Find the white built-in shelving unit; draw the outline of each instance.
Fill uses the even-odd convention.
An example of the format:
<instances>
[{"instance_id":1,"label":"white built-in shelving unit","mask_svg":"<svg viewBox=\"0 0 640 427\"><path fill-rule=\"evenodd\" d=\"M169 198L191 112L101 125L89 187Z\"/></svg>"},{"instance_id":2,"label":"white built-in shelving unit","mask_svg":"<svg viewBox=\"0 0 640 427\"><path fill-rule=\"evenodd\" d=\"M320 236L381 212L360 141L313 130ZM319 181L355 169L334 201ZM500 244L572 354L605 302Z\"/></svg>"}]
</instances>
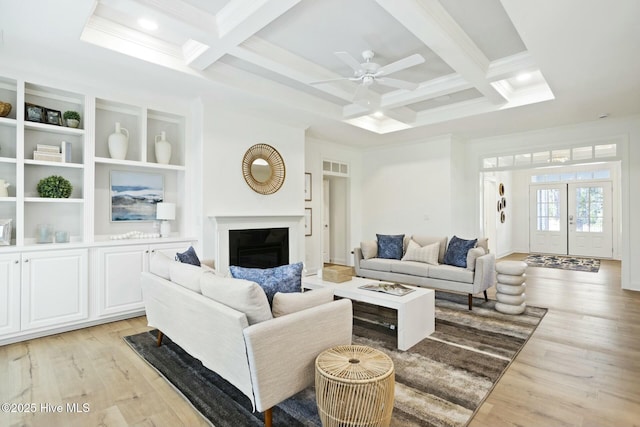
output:
<instances>
[{"instance_id":1,"label":"white built-in shelving unit","mask_svg":"<svg viewBox=\"0 0 640 427\"><path fill-rule=\"evenodd\" d=\"M86 93L18 79L0 76L0 101L12 103L13 109L7 117L0 117L0 179L10 184L7 197L0 197L0 219L11 219L13 228L10 244L0 245L0 344L141 314L144 310L139 282L139 272L148 269L150 257L156 250L170 255L196 242L186 234L186 210L183 203L186 169L187 116L144 105L100 98ZM111 240L110 236L135 230L150 233L154 231L152 223L112 222L110 215L110 174L115 170L163 175L164 201L177 203L177 219L172 223L172 237L140 240ZM81 114L80 128L75 128L26 120L25 109L27 103L64 113L69 109ZM51 175L61 175L72 183L72 196L64 199L43 198L38 195L37 185L40 180ZM63 141L72 143L71 162L36 161L33 154L39 144L60 147ZM108 138L115 129L116 121L129 131L129 145L125 160L113 160L109 155ZM51 224L53 229L70 232L69 243L36 243L38 224ZM159 164L155 159L154 140L163 131L173 147L170 164Z\"/></svg>"}]
</instances>

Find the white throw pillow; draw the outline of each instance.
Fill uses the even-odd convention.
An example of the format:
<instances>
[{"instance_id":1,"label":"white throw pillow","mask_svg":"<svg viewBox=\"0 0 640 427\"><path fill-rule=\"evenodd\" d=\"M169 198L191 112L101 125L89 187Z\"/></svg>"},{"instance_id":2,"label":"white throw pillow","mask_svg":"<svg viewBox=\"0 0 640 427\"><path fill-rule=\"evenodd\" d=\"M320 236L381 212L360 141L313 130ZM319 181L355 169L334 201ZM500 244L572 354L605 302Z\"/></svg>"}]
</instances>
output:
<instances>
[{"instance_id":1,"label":"white throw pillow","mask_svg":"<svg viewBox=\"0 0 640 427\"><path fill-rule=\"evenodd\" d=\"M467 265L466 269L474 271L475 267L476 259L481 256L485 255L485 249L481 247L476 247L471 249L470 249L467 254L467 259L466 263Z\"/></svg>"},{"instance_id":2,"label":"white throw pillow","mask_svg":"<svg viewBox=\"0 0 640 427\"><path fill-rule=\"evenodd\" d=\"M272 313L274 317L278 317L313 307L333 301L333 289L329 288L322 288L299 293L284 293L278 292L274 295Z\"/></svg>"},{"instance_id":3,"label":"white throw pillow","mask_svg":"<svg viewBox=\"0 0 640 427\"><path fill-rule=\"evenodd\" d=\"M210 272L205 272L200 279L200 283L203 295L229 307L241 312L245 314L250 325L271 319L273 318L265 292L257 283L242 279L238 279L218 276Z\"/></svg>"},{"instance_id":4,"label":"white throw pillow","mask_svg":"<svg viewBox=\"0 0 640 427\"><path fill-rule=\"evenodd\" d=\"M200 278L205 271L201 268L197 266L179 262L175 262L169 265L169 277L171 281L186 288L201 294Z\"/></svg>"},{"instance_id":5,"label":"white throw pillow","mask_svg":"<svg viewBox=\"0 0 640 427\"><path fill-rule=\"evenodd\" d=\"M405 261L414 261L426 263L434 265L438 265L438 258L439 248L440 244L438 242L427 245L422 247L417 243L413 240L410 240L405 254L402 260Z\"/></svg>"},{"instance_id":6,"label":"white throw pillow","mask_svg":"<svg viewBox=\"0 0 640 427\"><path fill-rule=\"evenodd\" d=\"M375 241L363 241L365 242L361 242L361 249L363 256L365 260L377 257L377 242Z\"/></svg>"},{"instance_id":7,"label":"white throw pillow","mask_svg":"<svg viewBox=\"0 0 640 427\"><path fill-rule=\"evenodd\" d=\"M171 265L178 261L173 260L162 252L156 251L152 255L149 268L151 273L161 277L165 279L170 280L170 276L169 271Z\"/></svg>"}]
</instances>

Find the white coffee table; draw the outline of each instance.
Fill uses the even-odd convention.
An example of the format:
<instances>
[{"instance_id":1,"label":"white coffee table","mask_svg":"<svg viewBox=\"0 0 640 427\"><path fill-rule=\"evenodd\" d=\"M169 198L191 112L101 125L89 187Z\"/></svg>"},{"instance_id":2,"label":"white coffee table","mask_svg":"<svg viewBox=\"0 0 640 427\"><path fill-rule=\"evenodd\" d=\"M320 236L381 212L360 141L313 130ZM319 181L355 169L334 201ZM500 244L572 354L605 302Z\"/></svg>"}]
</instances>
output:
<instances>
[{"instance_id":1,"label":"white coffee table","mask_svg":"<svg viewBox=\"0 0 640 427\"><path fill-rule=\"evenodd\" d=\"M352 280L340 283L336 283L323 280L316 275L302 277L302 285L304 289L314 289L330 287L334 290L334 295L340 297L397 310L397 345L400 350L407 350L434 332L435 328L435 291L428 289L416 287L411 287L415 291L403 296L397 296L375 291L360 289L359 286L372 283L381 282L374 279L368 279L354 277Z\"/></svg>"}]
</instances>

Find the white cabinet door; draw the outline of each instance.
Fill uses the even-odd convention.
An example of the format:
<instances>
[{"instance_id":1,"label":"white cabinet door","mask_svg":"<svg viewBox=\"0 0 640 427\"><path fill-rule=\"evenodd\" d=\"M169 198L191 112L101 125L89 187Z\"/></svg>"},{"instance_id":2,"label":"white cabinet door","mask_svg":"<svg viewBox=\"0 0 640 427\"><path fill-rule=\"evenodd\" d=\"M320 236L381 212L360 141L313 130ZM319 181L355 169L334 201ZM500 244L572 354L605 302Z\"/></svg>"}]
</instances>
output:
<instances>
[{"instance_id":1,"label":"white cabinet door","mask_svg":"<svg viewBox=\"0 0 640 427\"><path fill-rule=\"evenodd\" d=\"M83 320L88 318L88 277L87 268L88 252L85 248L75 250L67 250L26 253L22 253L22 280L21 321L22 331L27 330L62 325Z\"/></svg>"},{"instance_id":2,"label":"white cabinet door","mask_svg":"<svg viewBox=\"0 0 640 427\"><path fill-rule=\"evenodd\" d=\"M20 327L20 254L6 254L0 256L0 337L7 334L18 332Z\"/></svg>"},{"instance_id":3,"label":"white cabinet door","mask_svg":"<svg viewBox=\"0 0 640 427\"><path fill-rule=\"evenodd\" d=\"M161 252L174 260L176 252L184 252L192 242L183 242L175 243L110 247L96 249L97 259L97 273L95 277L98 284L97 289L97 300L98 316L106 316L124 314L144 309L140 280L140 273L149 270L150 257L156 252Z\"/></svg>"},{"instance_id":4,"label":"white cabinet door","mask_svg":"<svg viewBox=\"0 0 640 427\"><path fill-rule=\"evenodd\" d=\"M136 245L131 246L102 248L97 249L98 260L97 264L98 268L96 277L98 284L98 315L103 316L123 313L136 310L144 309L140 281L140 274L148 263L149 245Z\"/></svg>"}]
</instances>

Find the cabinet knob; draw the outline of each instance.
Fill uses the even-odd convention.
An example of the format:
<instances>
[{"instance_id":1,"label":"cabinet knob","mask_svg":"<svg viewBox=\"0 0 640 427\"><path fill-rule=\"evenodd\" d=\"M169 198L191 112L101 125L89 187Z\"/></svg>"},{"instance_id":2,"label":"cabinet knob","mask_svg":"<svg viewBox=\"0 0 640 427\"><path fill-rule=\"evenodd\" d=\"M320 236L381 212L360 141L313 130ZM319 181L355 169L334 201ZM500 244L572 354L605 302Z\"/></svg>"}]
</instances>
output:
<instances>
[{"instance_id":1,"label":"cabinet knob","mask_svg":"<svg viewBox=\"0 0 640 427\"><path fill-rule=\"evenodd\" d=\"M155 249L150 251L152 252L150 253L155 253Z\"/></svg>"},{"instance_id":2,"label":"cabinet knob","mask_svg":"<svg viewBox=\"0 0 640 427\"><path fill-rule=\"evenodd\" d=\"M27 263L29 262L29 259L25 259L24 262Z\"/></svg>"},{"instance_id":3,"label":"cabinet knob","mask_svg":"<svg viewBox=\"0 0 640 427\"><path fill-rule=\"evenodd\" d=\"M15 260L14 263L14 264L18 264L19 262L19 260Z\"/></svg>"},{"instance_id":4,"label":"cabinet knob","mask_svg":"<svg viewBox=\"0 0 640 427\"><path fill-rule=\"evenodd\" d=\"M149 251L150 250L145 250L145 254L146 252L148 255Z\"/></svg>"}]
</instances>

